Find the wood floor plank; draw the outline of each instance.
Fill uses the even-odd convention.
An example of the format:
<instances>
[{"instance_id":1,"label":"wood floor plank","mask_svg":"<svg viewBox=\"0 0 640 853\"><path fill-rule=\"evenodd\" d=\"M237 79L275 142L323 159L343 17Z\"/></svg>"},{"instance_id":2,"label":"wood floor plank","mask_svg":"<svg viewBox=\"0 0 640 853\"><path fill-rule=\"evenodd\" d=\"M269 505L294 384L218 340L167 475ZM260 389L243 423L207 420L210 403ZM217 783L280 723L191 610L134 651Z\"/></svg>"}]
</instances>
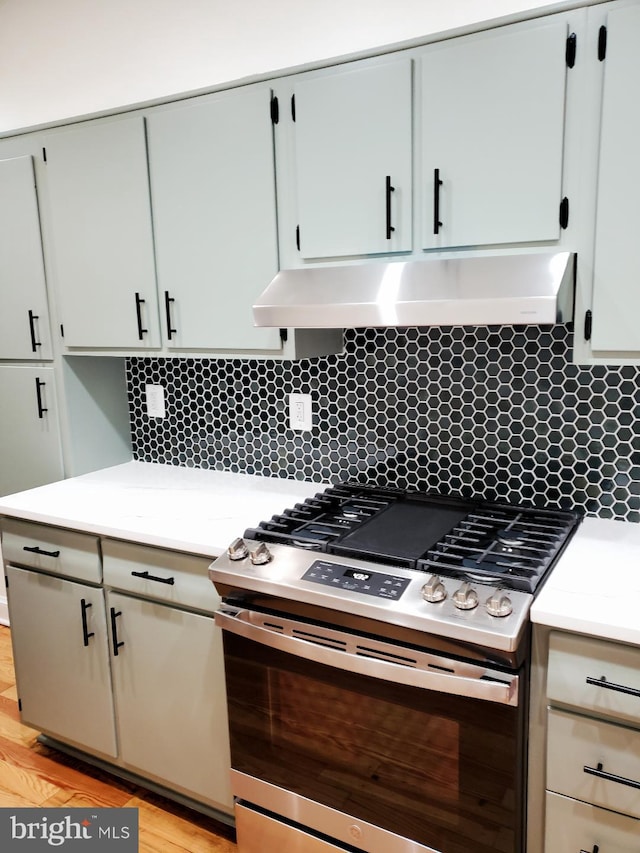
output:
<instances>
[{"instance_id":1,"label":"wood floor plank","mask_svg":"<svg viewBox=\"0 0 640 853\"><path fill-rule=\"evenodd\" d=\"M0 690L0 696L16 703L17 706L18 697L17 692L17 687L14 683L4 690Z\"/></svg>"},{"instance_id":2,"label":"wood floor plank","mask_svg":"<svg viewBox=\"0 0 640 853\"><path fill-rule=\"evenodd\" d=\"M20 722L17 704L5 699L4 697L0 697L0 740L4 740L25 746L34 746L39 732L24 725Z\"/></svg>"},{"instance_id":3,"label":"wood floor plank","mask_svg":"<svg viewBox=\"0 0 640 853\"><path fill-rule=\"evenodd\" d=\"M0 807L116 807L131 806L139 809L140 853L237 853L233 829L151 792L133 783L122 780L77 758L67 755L37 741L38 732L22 724L19 715L13 669L9 628L0 625Z\"/></svg>"},{"instance_id":4,"label":"wood floor plank","mask_svg":"<svg viewBox=\"0 0 640 853\"><path fill-rule=\"evenodd\" d=\"M58 787L42 776L32 772L27 768L21 767L11 762L0 760L0 776L3 792L25 800L36 806L41 805L59 791Z\"/></svg>"},{"instance_id":5,"label":"wood floor plank","mask_svg":"<svg viewBox=\"0 0 640 853\"><path fill-rule=\"evenodd\" d=\"M3 635L6 639L0 643L0 692L6 688L3 685L9 686L15 682L14 663L9 629L4 626L0 626L4 633Z\"/></svg>"},{"instance_id":6,"label":"wood floor plank","mask_svg":"<svg viewBox=\"0 0 640 853\"><path fill-rule=\"evenodd\" d=\"M122 791L116 796L112 794L106 797L97 796L96 794L85 791L74 791L67 788L61 789L48 800L42 803L42 807L85 807L102 808L123 807L131 799L130 792L126 791Z\"/></svg>"},{"instance_id":7,"label":"wood floor plank","mask_svg":"<svg viewBox=\"0 0 640 853\"><path fill-rule=\"evenodd\" d=\"M31 799L26 799L12 791L4 790L4 788L0 787L0 808L29 808L35 805Z\"/></svg>"}]
</instances>

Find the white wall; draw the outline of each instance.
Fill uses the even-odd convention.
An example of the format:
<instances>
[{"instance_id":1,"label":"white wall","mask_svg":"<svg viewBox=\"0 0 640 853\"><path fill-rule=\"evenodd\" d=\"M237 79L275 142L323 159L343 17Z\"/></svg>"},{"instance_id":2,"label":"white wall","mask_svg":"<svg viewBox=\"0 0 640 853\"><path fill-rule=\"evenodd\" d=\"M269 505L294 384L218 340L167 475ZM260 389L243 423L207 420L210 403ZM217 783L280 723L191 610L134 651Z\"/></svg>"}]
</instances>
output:
<instances>
[{"instance_id":1,"label":"white wall","mask_svg":"<svg viewBox=\"0 0 640 853\"><path fill-rule=\"evenodd\" d=\"M0 0L0 133L218 85L271 72L404 41L506 15L558 5L527 0Z\"/></svg>"}]
</instances>

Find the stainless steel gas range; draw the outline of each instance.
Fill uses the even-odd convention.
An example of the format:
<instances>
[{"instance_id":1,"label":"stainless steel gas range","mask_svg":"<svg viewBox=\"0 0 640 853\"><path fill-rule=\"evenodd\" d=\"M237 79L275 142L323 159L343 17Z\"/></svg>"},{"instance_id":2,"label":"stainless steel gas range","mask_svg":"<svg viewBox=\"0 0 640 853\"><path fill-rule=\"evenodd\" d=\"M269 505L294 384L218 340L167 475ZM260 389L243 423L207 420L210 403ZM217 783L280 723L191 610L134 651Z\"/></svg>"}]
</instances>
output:
<instances>
[{"instance_id":1,"label":"stainless steel gas range","mask_svg":"<svg viewBox=\"0 0 640 853\"><path fill-rule=\"evenodd\" d=\"M450 498L349 484L333 487L244 532L212 566L209 573L224 601L215 621L223 630L234 793L239 853L358 851L370 853L496 853L523 852L528 691L529 611L533 597L580 522L577 513Z\"/></svg>"}]
</instances>

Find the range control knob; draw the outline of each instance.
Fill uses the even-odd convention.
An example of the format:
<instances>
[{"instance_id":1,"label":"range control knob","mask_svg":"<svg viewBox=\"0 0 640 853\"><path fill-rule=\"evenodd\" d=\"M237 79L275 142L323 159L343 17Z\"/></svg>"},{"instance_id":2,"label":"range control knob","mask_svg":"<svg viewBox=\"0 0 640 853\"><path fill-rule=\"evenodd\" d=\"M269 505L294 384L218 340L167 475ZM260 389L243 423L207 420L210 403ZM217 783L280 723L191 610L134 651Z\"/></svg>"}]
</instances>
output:
<instances>
[{"instance_id":1,"label":"range control knob","mask_svg":"<svg viewBox=\"0 0 640 853\"><path fill-rule=\"evenodd\" d=\"M272 559L272 555L267 546L264 542L261 542L254 551L250 553L251 562L255 565L263 565L269 563Z\"/></svg>"},{"instance_id":2,"label":"range control knob","mask_svg":"<svg viewBox=\"0 0 640 853\"><path fill-rule=\"evenodd\" d=\"M471 610L477 607L479 602L477 592L472 588L468 582L465 582L452 596L455 607L462 610Z\"/></svg>"},{"instance_id":3,"label":"range control knob","mask_svg":"<svg viewBox=\"0 0 640 853\"><path fill-rule=\"evenodd\" d=\"M423 586L421 591L423 599L428 602L435 603L443 601L446 598L447 594L445 587L440 578L436 575L431 575L428 580Z\"/></svg>"},{"instance_id":4,"label":"range control knob","mask_svg":"<svg viewBox=\"0 0 640 853\"><path fill-rule=\"evenodd\" d=\"M241 538L236 538L230 545L227 550L227 553L230 560L235 561L242 560L249 556L249 551L245 541Z\"/></svg>"},{"instance_id":5,"label":"range control knob","mask_svg":"<svg viewBox=\"0 0 640 853\"><path fill-rule=\"evenodd\" d=\"M497 590L486 600L486 608L488 613L495 617L505 617L511 614L513 610L513 606L510 598L499 590Z\"/></svg>"}]
</instances>

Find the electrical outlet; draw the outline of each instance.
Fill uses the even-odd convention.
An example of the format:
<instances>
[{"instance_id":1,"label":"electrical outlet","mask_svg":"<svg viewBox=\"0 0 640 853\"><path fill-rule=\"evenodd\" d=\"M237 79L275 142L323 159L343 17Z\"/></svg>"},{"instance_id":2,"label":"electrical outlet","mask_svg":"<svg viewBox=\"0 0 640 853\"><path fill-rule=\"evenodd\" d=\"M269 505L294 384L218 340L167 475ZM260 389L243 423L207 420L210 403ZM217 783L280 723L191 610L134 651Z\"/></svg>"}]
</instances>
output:
<instances>
[{"instance_id":1,"label":"electrical outlet","mask_svg":"<svg viewBox=\"0 0 640 853\"><path fill-rule=\"evenodd\" d=\"M145 387L147 416L151 417L160 418L165 418L166 414L164 390L163 386L147 384Z\"/></svg>"},{"instance_id":2,"label":"electrical outlet","mask_svg":"<svg viewBox=\"0 0 640 853\"><path fill-rule=\"evenodd\" d=\"M292 393L289 396L289 421L291 429L301 431L309 431L312 429L313 421L312 398L310 394Z\"/></svg>"}]
</instances>

